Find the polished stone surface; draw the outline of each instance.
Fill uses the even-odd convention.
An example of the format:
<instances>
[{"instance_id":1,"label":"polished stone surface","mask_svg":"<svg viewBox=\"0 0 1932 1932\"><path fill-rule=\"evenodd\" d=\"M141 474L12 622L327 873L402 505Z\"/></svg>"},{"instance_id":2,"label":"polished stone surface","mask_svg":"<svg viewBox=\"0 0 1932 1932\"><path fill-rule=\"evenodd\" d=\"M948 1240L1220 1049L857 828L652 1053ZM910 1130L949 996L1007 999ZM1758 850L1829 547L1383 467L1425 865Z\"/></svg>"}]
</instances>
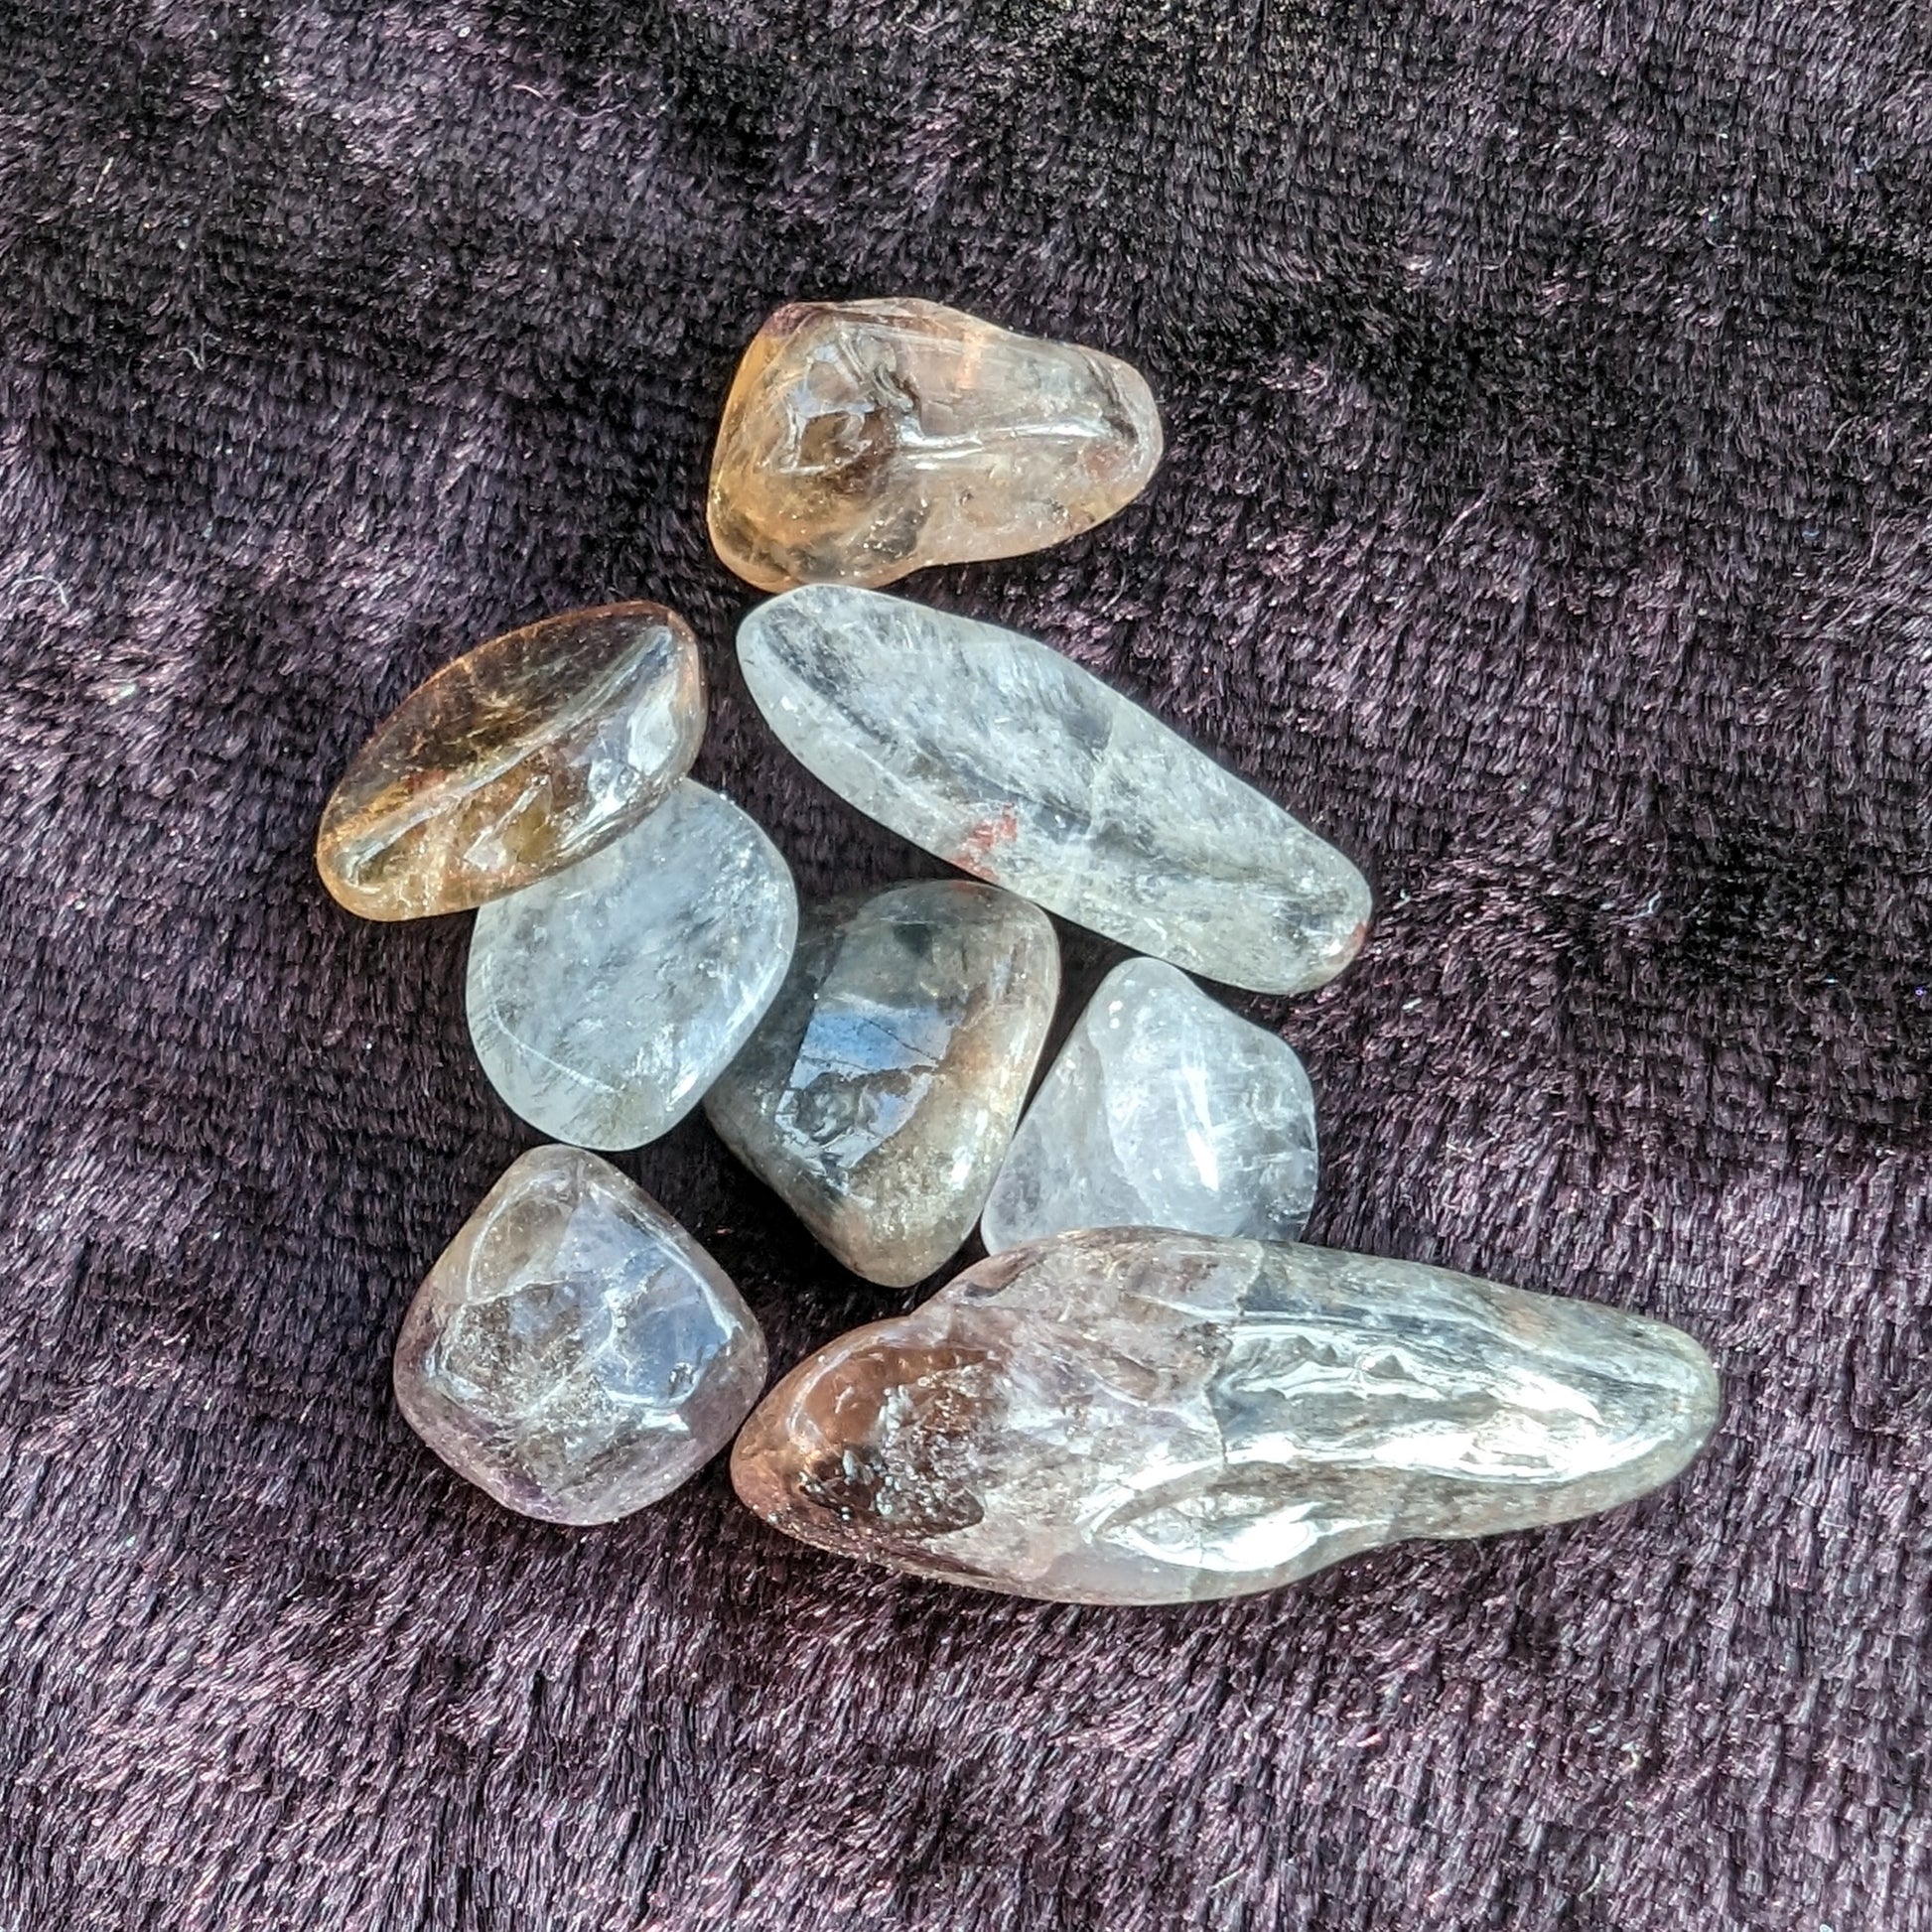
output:
<instances>
[{"instance_id":1,"label":"polished stone surface","mask_svg":"<svg viewBox=\"0 0 1932 1932\"><path fill-rule=\"evenodd\" d=\"M513 1162L425 1278L402 1323L392 1370L397 1401L410 1425L453 1469L514 1511L555 1522L590 1525L622 1516L669 1493L728 1444L762 1389L767 1357L761 1331L734 1286L703 1248L654 1201L607 1162L576 1148L538 1147Z\"/></svg>"},{"instance_id":2,"label":"polished stone surface","mask_svg":"<svg viewBox=\"0 0 1932 1932\"><path fill-rule=\"evenodd\" d=\"M1367 883L1343 855L1141 709L1042 643L1008 630L866 590L824 585L804 587L754 609L739 628L739 655L750 690L777 736L814 774L862 811L947 862L1134 948L1228 984L1269 992L1307 991L1340 972L1360 948L1372 904Z\"/></svg>"},{"instance_id":3,"label":"polished stone surface","mask_svg":"<svg viewBox=\"0 0 1932 1932\"><path fill-rule=\"evenodd\" d=\"M470 954L467 999L472 1043L492 1085L510 1108L551 1138L590 1147L623 1150L656 1139L692 1109L749 1036L784 979L796 933L798 900L784 860L754 821L730 801L685 778L636 829L578 866L479 910Z\"/></svg>"},{"instance_id":4,"label":"polished stone surface","mask_svg":"<svg viewBox=\"0 0 1932 1932\"><path fill-rule=\"evenodd\" d=\"M982 1234L989 1252L1076 1228L1141 1226L1276 1241L1298 1239L1313 1202L1317 1171L1314 1096L1300 1059L1284 1041L1226 1009L1167 963L1138 957L1122 962L1104 980L1068 1035L1017 1130L983 1211Z\"/></svg>"},{"instance_id":5,"label":"polished stone surface","mask_svg":"<svg viewBox=\"0 0 1932 1932\"><path fill-rule=\"evenodd\" d=\"M847 1333L792 1370L756 1411L734 1449L733 1479L746 1504L782 1530L820 1548L929 1577L1042 1598L1103 1603L1160 1603L1236 1595L1294 1582L1354 1553L1411 1538L1460 1538L1560 1522L1640 1496L1680 1471L1708 1438L1718 1414L1719 1386L1706 1353L1679 1329L1588 1303L1531 1294L1423 1266L1327 1251L1148 1230L1066 1234L988 1258L913 1311Z\"/></svg>"},{"instance_id":6,"label":"polished stone surface","mask_svg":"<svg viewBox=\"0 0 1932 1932\"><path fill-rule=\"evenodd\" d=\"M1059 982L1058 948L1049 920L1034 906L994 888L956 880L909 883L807 909L790 975L760 1026L706 1098L706 1113L725 1142L779 1194L841 1263L877 1283L902 1287L930 1275L971 1232L1013 1131L1052 1018Z\"/></svg>"},{"instance_id":7,"label":"polished stone surface","mask_svg":"<svg viewBox=\"0 0 1932 1932\"><path fill-rule=\"evenodd\" d=\"M1164 440L1153 395L1136 369L1109 354L1015 334L934 302L896 299L788 305L769 318L745 353L726 403L709 488L709 520L715 548L732 570L767 591L818 580L880 586L926 565L1013 556L1058 542L1111 517L1143 488L1160 461Z\"/></svg>"},{"instance_id":8,"label":"polished stone surface","mask_svg":"<svg viewBox=\"0 0 1932 1932\"><path fill-rule=\"evenodd\" d=\"M699 650L690 629L676 614L656 604L634 603L567 613L489 640L445 666L408 697L363 746L325 807L315 853L329 892L348 909L370 919L405 919L480 905L579 862L621 836L650 811L693 761L706 725L706 701Z\"/></svg>"}]
</instances>

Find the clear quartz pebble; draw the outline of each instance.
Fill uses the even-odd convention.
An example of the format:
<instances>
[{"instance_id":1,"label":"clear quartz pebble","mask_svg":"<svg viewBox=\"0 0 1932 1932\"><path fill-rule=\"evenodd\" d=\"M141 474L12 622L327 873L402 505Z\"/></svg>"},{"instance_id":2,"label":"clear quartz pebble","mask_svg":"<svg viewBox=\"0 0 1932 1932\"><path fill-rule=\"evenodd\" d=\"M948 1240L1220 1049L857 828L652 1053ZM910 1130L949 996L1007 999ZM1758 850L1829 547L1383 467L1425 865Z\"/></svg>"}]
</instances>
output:
<instances>
[{"instance_id":1,"label":"clear quartz pebble","mask_svg":"<svg viewBox=\"0 0 1932 1932\"><path fill-rule=\"evenodd\" d=\"M767 591L811 580L881 585L926 565L1012 556L1059 542L1112 516L1144 487L1163 455L1161 422L1149 386L1131 365L1096 350L1015 334L954 309L914 298L790 304L770 316L745 353L727 398L710 481L708 517L715 548L729 568Z\"/></svg>"},{"instance_id":2,"label":"clear quartz pebble","mask_svg":"<svg viewBox=\"0 0 1932 1932\"><path fill-rule=\"evenodd\" d=\"M777 1528L819 1548L931 1578L1053 1600L1137 1605L1231 1596L1292 1583L1357 1552L1411 1538L1463 1538L1566 1521L1640 1496L1682 1470L1712 1433L1720 1390L1707 1354L1680 1329L1590 1303L1537 1295L1421 1265L1322 1250L1156 1230L1100 1230L1054 1236L979 1262L913 1311L849 1332L795 1367L756 1410L733 1450L732 1477L743 1501Z\"/></svg>"},{"instance_id":3,"label":"clear quartz pebble","mask_svg":"<svg viewBox=\"0 0 1932 1932\"><path fill-rule=\"evenodd\" d=\"M756 823L730 801L686 778L634 830L582 864L480 909L468 970L467 1003L471 1037L485 1073L508 1107L550 1137L588 1147L626 1150L656 1139L690 1111L748 1038L784 979L798 926L796 894L785 861Z\"/></svg>"},{"instance_id":4,"label":"clear quartz pebble","mask_svg":"<svg viewBox=\"0 0 1932 1932\"><path fill-rule=\"evenodd\" d=\"M973 1227L1017 1121L1052 1017L1059 984L1058 948L1050 922L1037 908L994 888L959 880L905 883L872 895L853 895L806 911L790 976L760 1026L706 1098L706 1114L725 1142L779 1194L841 1263L875 1282L900 1287L924 1279L954 1253Z\"/></svg>"},{"instance_id":5,"label":"clear quartz pebble","mask_svg":"<svg viewBox=\"0 0 1932 1932\"><path fill-rule=\"evenodd\" d=\"M761 1330L733 1284L701 1246L652 1199L606 1162L577 1148L546 1146L525 1153L506 1171L426 1277L405 1317L394 1354L396 1398L408 1423L451 1467L513 1511L550 1521L581 1525L611 1521L663 1497L726 1447L762 1390L767 1357Z\"/></svg>"},{"instance_id":6,"label":"clear quartz pebble","mask_svg":"<svg viewBox=\"0 0 1932 1932\"><path fill-rule=\"evenodd\" d=\"M691 765L703 734L707 705L697 640L678 615L656 604L633 603L566 613L488 640L436 672L383 722L358 754L326 804L317 842L317 865L328 891L346 908L370 919L396 920L466 909L512 892L587 858L637 823Z\"/></svg>"},{"instance_id":7,"label":"clear quartz pebble","mask_svg":"<svg viewBox=\"0 0 1932 1932\"><path fill-rule=\"evenodd\" d=\"M981 1234L990 1252L1078 1227L1146 1226L1275 1241L1299 1238L1312 1203L1317 1170L1314 1095L1299 1057L1285 1042L1207 997L1184 974L1161 961L1138 958L1121 962L1102 982L1066 1039L1016 1132L984 1209Z\"/></svg>"},{"instance_id":8,"label":"clear quartz pebble","mask_svg":"<svg viewBox=\"0 0 1932 1932\"><path fill-rule=\"evenodd\" d=\"M765 602L741 623L738 649L748 686L776 735L807 768L857 808L937 857L1134 948L1224 983L1277 994L1311 989L1341 972L1361 946L1371 907L1368 885L1350 862L1273 802L1077 665L1031 637L868 590L812 584Z\"/></svg>"}]
</instances>

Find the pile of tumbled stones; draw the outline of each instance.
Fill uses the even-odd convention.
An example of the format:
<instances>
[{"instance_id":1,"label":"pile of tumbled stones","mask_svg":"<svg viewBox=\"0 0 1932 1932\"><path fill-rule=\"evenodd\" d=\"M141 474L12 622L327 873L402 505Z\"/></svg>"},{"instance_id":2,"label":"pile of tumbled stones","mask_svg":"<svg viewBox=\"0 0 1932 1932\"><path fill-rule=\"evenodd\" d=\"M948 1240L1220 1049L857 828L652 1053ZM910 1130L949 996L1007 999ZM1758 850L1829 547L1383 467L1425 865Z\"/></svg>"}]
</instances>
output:
<instances>
[{"instance_id":1,"label":"pile of tumbled stones","mask_svg":"<svg viewBox=\"0 0 1932 1932\"><path fill-rule=\"evenodd\" d=\"M721 558L771 597L744 619L737 644L748 689L783 748L850 804L968 877L906 882L800 909L785 860L744 810L688 778L707 719L698 642L676 614L646 602L569 613L486 642L438 671L377 730L326 805L317 857L328 890L353 913L390 920L477 908L466 995L476 1053L503 1101L549 1139L510 1166L425 1279L401 1326L393 1373L402 1414L446 1462L514 1511L571 1525L606 1522L661 1498L735 1439L733 1481L752 1510L806 1543L930 1577L1053 1599L1146 1604L1267 1589L1375 1544L1557 1522L1639 1495L1688 1463L1715 1424L1718 1383L1701 1347L1664 1323L1416 1265L1298 1246L1317 1177L1312 1093L1296 1053L1193 983L1293 994L1329 981L1364 942L1370 890L1339 851L1045 643L878 591L916 567L1020 554L1100 523L1140 492L1162 456L1162 424L1146 381L1111 355L1015 335L929 302L788 306L758 333L729 392L711 478L708 521ZM595 1150L636 1149L702 1104L718 1134L847 1268L888 1287L924 1281L979 1230L988 1253L913 1311L833 1339L765 1394L764 1337L733 1284L692 1236ZM1052 912L1135 949L1101 984L1027 1105L1060 991Z\"/></svg>"}]
</instances>

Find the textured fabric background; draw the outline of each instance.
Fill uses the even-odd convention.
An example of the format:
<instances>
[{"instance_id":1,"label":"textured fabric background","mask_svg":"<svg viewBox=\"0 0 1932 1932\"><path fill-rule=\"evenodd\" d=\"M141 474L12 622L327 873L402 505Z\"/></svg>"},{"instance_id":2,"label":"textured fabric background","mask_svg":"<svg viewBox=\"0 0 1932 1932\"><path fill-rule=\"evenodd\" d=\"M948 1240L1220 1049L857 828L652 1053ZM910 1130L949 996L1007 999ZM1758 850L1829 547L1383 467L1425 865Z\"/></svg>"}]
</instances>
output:
<instances>
[{"instance_id":1,"label":"textured fabric background","mask_svg":"<svg viewBox=\"0 0 1932 1932\"><path fill-rule=\"evenodd\" d=\"M551 0L357 6L0 6L0 1922L10 1929L1111 1932L1521 1928L1526 1932L1905 1932L1932 1925L1931 1699L1932 1184L1932 58L1923 9L1884 0ZM1210 747L1362 860L1382 909L1359 967L1310 1001L1247 1004L1305 1053L1321 1095L1326 1170L1312 1237L1617 1303L1685 1324L1720 1358L1729 1411L1707 1458L1656 1500L1552 1533L1388 1551L1269 1598L1155 1614L1049 1608L903 1582L790 1548L735 1506L722 1467L625 1525L577 1535L513 1520L442 1470L391 1406L387 1353L414 1283L528 1133L497 1105L468 1053L460 1001L468 919L380 930L335 909L309 860L323 796L371 724L440 659L538 614L622 595L669 600L702 633L718 697L701 770L769 824L810 893L931 869L807 780L751 714L728 645L751 594L710 559L700 509L712 425L739 348L782 298L914 292L1135 358L1165 401L1173 454L1138 505L1059 552L914 580L915 595L1042 633ZM842 1277L695 1121L626 1163L745 1284L780 1361L901 1301Z\"/></svg>"}]
</instances>

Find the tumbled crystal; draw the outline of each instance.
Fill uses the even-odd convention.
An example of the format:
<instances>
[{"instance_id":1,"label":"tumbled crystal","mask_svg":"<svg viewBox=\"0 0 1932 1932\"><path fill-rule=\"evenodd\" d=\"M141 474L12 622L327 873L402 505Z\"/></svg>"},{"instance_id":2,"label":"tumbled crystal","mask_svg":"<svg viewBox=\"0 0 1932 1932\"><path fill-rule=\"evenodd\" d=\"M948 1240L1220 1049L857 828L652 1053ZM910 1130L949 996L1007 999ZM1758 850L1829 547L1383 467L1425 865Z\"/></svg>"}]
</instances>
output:
<instances>
[{"instance_id":1,"label":"tumbled crystal","mask_svg":"<svg viewBox=\"0 0 1932 1932\"><path fill-rule=\"evenodd\" d=\"M1015 1134L983 1211L982 1234L989 1252L1077 1228L1145 1226L1274 1241L1296 1240L1312 1205L1317 1168L1313 1094L1300 1059L1285 1042L1206 997L1185 975L1164 962L1136 957L1120 964L1103 981L1067 1037Z\"/></svg>"},{"instance_id":2,"label":"tumbled crystal","mask_svg":"<svg viewBox=\"0 0 1932 1932\"><path fill-rule=\"evenodd\" d=\"M479 910L470 954L466 1002L473 1044L492 1085L510 1108L553 1139L605 1149L634 1148L660 1136L692 1109L749 1036L784 979L796 933L797 899L785 860L750 816L720 795L685 778L637 828L576 867Z\"/></svg>"},{"instance_id":3,"label":"tumbled crystal","mask_svg":"<svg viewBox=\"0 0 1932 1932\"><path fill-rule=\"evenodd\" d=\"M933 1578L1047 1599L1152 1604L1234 1595L1288 1584L1361 1550L1406 1539L1467 1537L1564 1521L1640 1495L1678 1473L1708 1438L1718 1411L1718 1383L1705 1351L1677 1328L1595 1305L1532 1294L1430 1267L1321 1250L1153 1230L1097 1230L1057 1236L981 1261L913 1311L847 1333L793 1369L755 1412L733 1451L733 1479L746 1504L782 1530L820 1548Z\"/></svg>"},{"instance_id":4,"label":"tumbled crystal","mask_svg":"<svg viewBox=\"0 0 1932 1932\"><path fill-rule=\"evenodd\" d=\"M1057 944L1050 923L1036 908L999 890L961 880L903 884L868 897L857 894L805 912L790 976L758 1030L706 1098L706 1113L726 1143L781 1196L841 1263L875 1282L901 1287L925 1278L955 1251L973 1227L1014 1128L1051 1021L1059 980Z\"/></svg>"},{"instance_id":5,"label":"tumbled crystal","mask_svg":"<svg viewBox=\"0 0 1932 1932\"><path fill-rule=\"evenodd\" d=\"M325 807L317 844L317 866L330 893L348 909L370 919L397 920L474 907L584 860L637 823L691 765L703 734L707 707L698 646L684 621L660 605L631 603L564 614L492 639L443 667L404 701L365 743Z\"/></svg>"},{"instance_id":6,"label":"tumbled crystal","mask_svg":"<svg viewBox=\"0 0 1932 1932\"><path fill-rule=\"evenodd\" d=\"M1216 980L1262 992L1301 992L1331 979L1360 949L1372 903L1366 883L1350 862L1267 798L1080 667L1031 637L870 591L821 584L793 591L754 609L739 629L739 653L749 688L776 735L806 767L852 804L933 855L1121 942Z\"/></svg>"},{"instance_id":7,"label":"tumbled crystal","mask_svg":"<svg viewBox=\"0 0 1932 1932\"><path fill-rule=\"evenodd\" d=\"M767 591L818 580L880 586L927 565L1013 556L1061 541L1112 516L1144 488L1163 455L1161 422L1148 384L1130 364L1096 350L1015 334L955 310L918 299L787 305L765 322L740 364L726 404L709 486L709 523L718 555L738 574Z\"/></svg>"},{"instance_id":8,"label":"tumbled crystal","mask_svg":"<svg viewBox=\"0 0 1932 1932\"><path fill-rule=\"evenodd\" d=\"M692 1236L614 1167L579 1148L538 1147L514 1161L432 1268L403 1319L392 1374L398 1403L411 1426L452 1468L513 1511L556 1522L591 1525L622 1516L669 1493L728 1444L762 1388L767 1358L762 1333L731 1281Z\"/></svg>"}]
</instances>

